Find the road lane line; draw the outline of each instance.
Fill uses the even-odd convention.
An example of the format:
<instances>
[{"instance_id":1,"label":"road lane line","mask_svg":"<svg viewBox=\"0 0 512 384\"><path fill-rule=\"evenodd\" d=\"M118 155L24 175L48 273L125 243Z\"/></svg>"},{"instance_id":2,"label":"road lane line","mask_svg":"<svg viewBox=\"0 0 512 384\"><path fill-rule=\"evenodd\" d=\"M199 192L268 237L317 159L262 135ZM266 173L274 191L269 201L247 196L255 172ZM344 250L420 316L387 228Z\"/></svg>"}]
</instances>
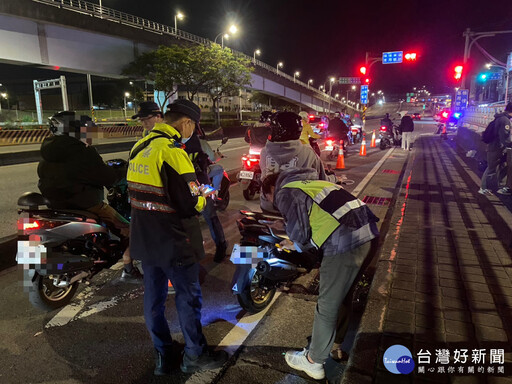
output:
<instances>
[{"instance_id":1,"label":"road lane line","mask_svg":"<svg viewBox=\"0 0 512 384\"><path fill-rule=\"evenodd\" d=\"M394 150L396 148L390 148L388 151L365 177L356 187L351 193L353 195L357 197L359 197L359 195L367 184L368 184L371 179L382 165L384 163Z\"/></svg>"},{"instance_id":2,"label":"road lane line","mask_svg":"<svg viewBox=\"0 0 512 384\"><path fill-rule=\"evenodd\" d=\"M100 287L92 287L88 286L74 298L77 302L69 304L63 308L45 325L44 329L65 325L72 321L74 318L85 306L86 301L91 298L96 291L100 289Z\"/></svg>"},{"instance_id":3,"label":"road lane line","mask_svg":"<svg viewBox=\"0 0 512 384\"><path fill-rule=\"evenodd\" d=\"M281 294L282 293L277 291L271 303L262 311L255 314L245 314L224 338L219 342L218 347L226 351L231 355L235 353L240 348L251 333L268 311L276 301Z\"/></svg>"}]
</instances>

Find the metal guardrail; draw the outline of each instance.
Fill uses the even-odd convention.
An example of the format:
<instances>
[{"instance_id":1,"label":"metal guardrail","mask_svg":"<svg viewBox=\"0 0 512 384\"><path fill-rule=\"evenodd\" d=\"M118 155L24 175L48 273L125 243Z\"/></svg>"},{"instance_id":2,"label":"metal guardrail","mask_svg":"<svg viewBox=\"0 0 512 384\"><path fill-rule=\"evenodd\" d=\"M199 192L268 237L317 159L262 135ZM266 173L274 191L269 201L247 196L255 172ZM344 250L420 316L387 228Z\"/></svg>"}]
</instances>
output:
<instances>
[{"instance_id":1,"label":"metal guardrail","mask_svg":"<svg viewBox=\"0 0 512 384\"><path fill-rule=\"evenodd\" d=\"M136 16L122 12L97 4L82 0L33 0L33 1L84 14L129 26L160 34L165 34L199 44L210 45L215 43L208 39L203 38L179 29ZM326 94L291 76L263 62L238 51L232 50L237 55L244 57L260 67L274 74L287 79L313 92L318 96L332 103L338 103L352 109L362 111Z\"/></svg>"},{"instance_id":2,"label":"metal guardrail","mask_svg":"<svg viewBox=\"0 0 512 384\"><path fill-rule=\"evenodd\" d=\"M491 107L470 107L465 110L464 115L462 119L462 123L468 126L468 128L472 128L478 131L485 129L491 120L492 121L494 119L494 115L504 110L505 105L498 105Z\"/></svg>"},{"instance_id":3,"label":"metal guardrail","mask_svg":"<svg viewBox=\"0 0 512 384\"><path fill-rule=\"evenodd\" d=\"M14 130L4 130L0 131L0 146L23 144L34 144L41 143L50 133L49 129L32 129L28 130L20 129ZM143 127L141 126L99 126L99 138L108 138L135 137L142 137Z\"/></svg>"}]
</instances>

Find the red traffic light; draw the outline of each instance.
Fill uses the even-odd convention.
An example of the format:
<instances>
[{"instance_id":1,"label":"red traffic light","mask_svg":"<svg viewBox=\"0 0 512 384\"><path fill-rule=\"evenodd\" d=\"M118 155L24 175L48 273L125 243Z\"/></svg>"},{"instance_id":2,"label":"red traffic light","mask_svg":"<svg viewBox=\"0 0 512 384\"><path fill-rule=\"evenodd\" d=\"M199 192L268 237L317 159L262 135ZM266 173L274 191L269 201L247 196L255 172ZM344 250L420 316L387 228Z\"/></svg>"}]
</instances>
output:
<instances>
[{"instance_id":1,"label":"red traffic light","mask_svg":"<svg viewBox=\"0 0 512 384\"><path fill-rule=\"evenodd\" d=\"M462 65L458 65L454 67L454 77L456 80L460 80L462 76L463 68L463 66Z\"/></svg>"},{"instance_id":2,"label":"red traffic light","mask_svg":"<svg viewBox=\"0 0 512 384\"><path fill-rule=\"evenodd\" d=\"M367 70L366 66L361 66L359 69L360 73L363 75L365 75L367 71Z\"/></svg>"},{"instance_id":3,"label":"red traffic light","mask_svg":"<svg viewBox=\"0 0 512 384\"><path fill-rule=\"evenodd\" d=\"M417 57L417 53L415 52L409 52L405 53L405 57L404 55L406 61L416 61Z\"/></svg>"}]
</instances>

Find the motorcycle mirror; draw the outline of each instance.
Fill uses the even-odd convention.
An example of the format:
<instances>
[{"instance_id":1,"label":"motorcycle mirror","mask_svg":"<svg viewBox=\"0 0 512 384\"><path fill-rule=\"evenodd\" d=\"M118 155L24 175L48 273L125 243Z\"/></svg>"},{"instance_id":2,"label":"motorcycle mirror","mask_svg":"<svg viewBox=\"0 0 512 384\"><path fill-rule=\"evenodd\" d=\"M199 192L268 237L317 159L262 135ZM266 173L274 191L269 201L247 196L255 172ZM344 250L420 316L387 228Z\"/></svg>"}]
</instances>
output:
<instances>
[{"instance_id":1,"label":"motorcycle mirror","mask_svg":"<svg viewBox=\"0 0 512 384\"><path fill-rule=\"evenodd\" d=\"M229 138L227 137L223 137L221 142L222 144L226 144Z\"/></svg>"}]
</instances>

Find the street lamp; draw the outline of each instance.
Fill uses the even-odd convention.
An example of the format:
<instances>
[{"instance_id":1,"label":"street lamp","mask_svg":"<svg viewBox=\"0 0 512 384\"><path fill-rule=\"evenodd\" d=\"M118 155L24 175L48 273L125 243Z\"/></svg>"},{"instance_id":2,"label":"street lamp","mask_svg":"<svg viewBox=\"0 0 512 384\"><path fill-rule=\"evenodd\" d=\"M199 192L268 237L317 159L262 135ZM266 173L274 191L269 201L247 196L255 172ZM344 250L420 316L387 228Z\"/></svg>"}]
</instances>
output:
<instances>
[{"instance_id":1,"label":"street lamp","mask_svg":"<svg viewBox=\"0 0 512 384\"><path fill-rule=\"evenodd\" d=\"M8 108L9 111L10 109L9 101L8 97L8 94L6 93L1 93L0 96L5 99L7 100Z\"/></svg>"},{"instance_id":2,"label":"street lamp","mask_svg":"<svg viewBox=\"0 0 512 384\"><path fill-rule=\"evenodd\" d=\"M125 120L127 116L126 117L127 103L127 97L131 96L129 92L125 92L124 95L124 114Z\"/></svg>"},{"instance_id":3,"label":"street lamp","mask_svg":"<svg viewBox=\"0 0 512 384\"><path fill-rule=\"evenodd\" d=\"M281 69L284 65L283 62L278 62L277 65L276 70L277 68L277 73L279 73L279 69L281 66Z\"/></svg>"},{"instance_id":4,"label":"street lamp","mask_svg":"<svg viewBox=\"0 0 512 384\"><path fill-rule=\"evenodd\" d=\"M331 110L330 107L331 109L332 90L332 86L335 81L335 78L333 77L332 76L329 80L329 102L328 109L329 113Z\"/></svg>"},{"instance_id":5,"label":"street lamp","mask_svg":"<svg viewBox=\"0 0 512 384\"><path fill-rule=\"evenodd\" d=\"M254 63L256 60L256 55L258 55L258 57L261 53L260 49L256 49L254 52L253 57Z\"/></svg>"},{"instance_id":6,"label":"street lamp","mask_svg":"<svg viewBox=\"0 0 512 384\"><path fill-rule=\"evenodd\" d=\"M223 42L224 38L228 39L230 35L229 34L225 32L220 32L216 37L214 41L216 44L218 38L221 37L221 46L223 49ZM238 31L238 29L236 25L231 25L228 30L231 35L233 35L237 33Z\"/></svg>"},{"instance_id":7,"label":"street lamp","mask_svg":"<svg viewBox=\"0 0 512 384\"><path fill-rule=\"evenodd\" d=\"M337 99L339 99L339 95L337 92L335 95L336 100Z\"/></svg>"},{"instance_id":8,"label":"street lamp","mask_svg":"<svg viewBox=\"0 0 512 384\"><path fill-rule=\"evenodd\" d=\"M296 71L293 76L294 83L296 80L296 78L298 78L300 74L300 72L298 71Z\"/></svg>"},{"instance_id":9,"label":"street lamp","mask_svg":"<svg viewBox=\"0 0 512 384\"><path fill-rule=\"evenodd\" d=\"M309 79L308 82L308 87L311 87L309 86L313 83L313 79Z\"/></svg>"},{"instance_id":10,"label":"street lamp","mask_svg":"<svg viewBox=\"0 0 512 384\"><path fill-rule=\"evenodd\" d=\"M174 17L175 27L175 34L177 34L177 20L180 19L178 20L183 20L184 16L181 12L178 11L177 15L176 13Z\"/></svg>"}]
</instances>

